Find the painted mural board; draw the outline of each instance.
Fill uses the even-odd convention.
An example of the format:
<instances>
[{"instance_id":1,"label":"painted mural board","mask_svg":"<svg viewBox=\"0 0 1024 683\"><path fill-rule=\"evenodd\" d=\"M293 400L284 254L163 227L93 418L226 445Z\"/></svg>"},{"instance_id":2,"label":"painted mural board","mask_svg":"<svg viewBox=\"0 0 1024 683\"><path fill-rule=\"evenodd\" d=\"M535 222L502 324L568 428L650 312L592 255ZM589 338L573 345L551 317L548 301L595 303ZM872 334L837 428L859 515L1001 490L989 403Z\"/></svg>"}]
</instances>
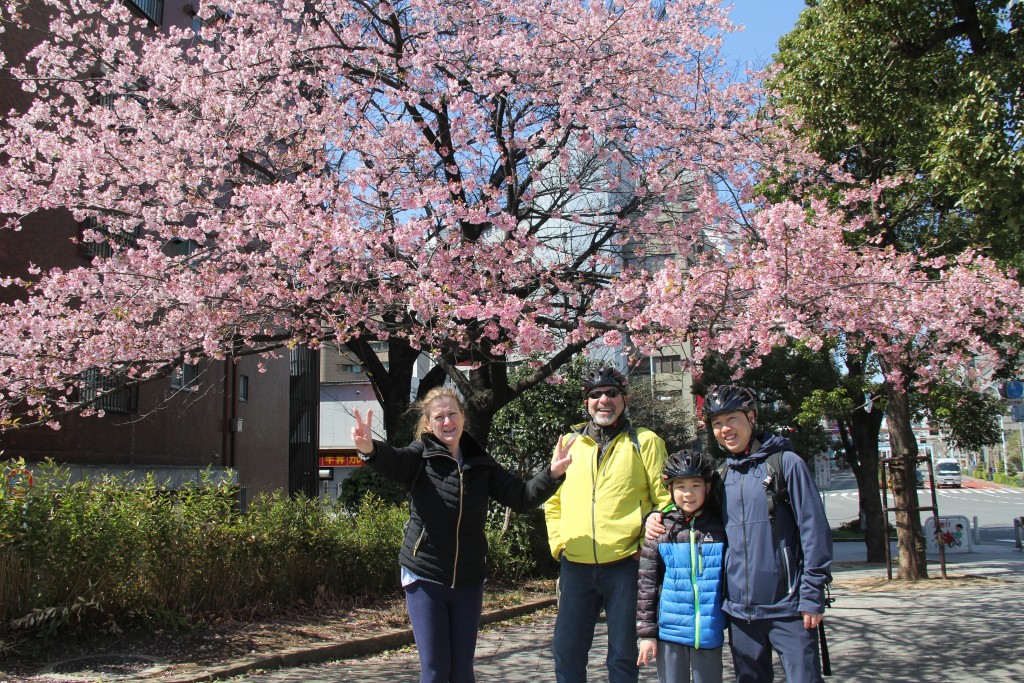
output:
<instances>
[{"instance_id":1,"label":"painted mural board","mask_svg":"<svg viewBox=\"0 0 1024 683\"><path fill-rule=\"evenodd\" d=\"M925 522L924 531L926 542L926 553L931 554L939 554L939 541L944 545L946 554L955 553L970 553L971 537L970 521L964 516L939 516L939 532L935 533L935 523L933 517L928 517Z\"/></svg>"}]
</instances>

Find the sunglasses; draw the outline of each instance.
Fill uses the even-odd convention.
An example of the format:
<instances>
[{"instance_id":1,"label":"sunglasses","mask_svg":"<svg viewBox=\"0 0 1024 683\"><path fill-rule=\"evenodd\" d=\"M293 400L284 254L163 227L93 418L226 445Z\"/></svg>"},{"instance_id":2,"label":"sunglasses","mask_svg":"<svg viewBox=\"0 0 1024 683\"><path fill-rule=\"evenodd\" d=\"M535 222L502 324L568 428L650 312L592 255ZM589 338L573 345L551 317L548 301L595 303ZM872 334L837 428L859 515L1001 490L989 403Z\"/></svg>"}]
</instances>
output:
<instances>
[{"instance_id":1,"label":"sunglasses","mask_svg":"<svg viewBox=\"0 0 1024 683\"><path fill-rule=\"evenodd\" d=\"M606 396L613 399L621 395L621 391L615 388L610 388L608 389L591 391L587 395L589 399L597 400Z\"/></svg>"}]
</instances>

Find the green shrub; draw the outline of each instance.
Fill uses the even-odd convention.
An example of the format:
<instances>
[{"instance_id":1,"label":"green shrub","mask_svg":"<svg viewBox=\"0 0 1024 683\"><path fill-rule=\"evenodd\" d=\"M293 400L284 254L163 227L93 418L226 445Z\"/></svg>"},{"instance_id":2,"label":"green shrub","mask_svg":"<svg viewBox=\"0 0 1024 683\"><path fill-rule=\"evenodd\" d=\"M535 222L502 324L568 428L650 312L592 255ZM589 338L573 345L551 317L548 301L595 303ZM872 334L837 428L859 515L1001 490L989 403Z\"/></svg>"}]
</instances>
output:
<instances>
[{"instance_id":1,"label":"green shrub","mask_svg":"<svg viewBox=\"0 0 1024 683\"><path fill-rule=\"evenodd\" d=\"M507 530L505 527L505 508L495 504L489 513L487 529L488 551L487 555L488 579L500 583L510 583L530 577L555 575L558 566L551 558L547 542L546 529L542 509L534 509L511 514Z\"/></svg>"},{"instance_id":2,"label":"green shrub","mask_svg":"<svg viewBox=\"0 0 1024 683\"><path fill-rule=\"evenodd\" d=\"M72 482L67 471L49 462L35 467L35 485L22 498L0 490L0 644L13 636L68 636L84 629L118 631L131 626L181 627L209 613L263 614L301 601L307 604L378 596L399 590L397 557L408 515L407 504L393 505L370 493L356 503L326 508L314 500L277 495L257 497L244 515L236 509L236 489L209 474L196 483L170 492L150 477L138 484L118 477ZM501 525L490 519L488 560L491 578L505 583L554 567L548 555L541 510L513 516L510 528L501 536ZM2 478L25 463L0 463Z\"/></svg>"},{"instance_id":3,"label":"green shrub","mask_svg":"<svg viewBox=\"0 0 1024 683\"><path fill-rule=\"evenodd\" d=\"M368 467L361 467L344 479L340 485L338 501L351 511L355 511L367 495L371 495L378 499L395 506L402 505L406 500L406 491L404 487L390 480L386 479Z\"/></svg>"},{"instance_id":4,"label":"green shrub","mask_svg":"<svg viewBox=\"0 0 1024 683\"><path fill-rule=\"evenodd\" d=\"M375 596L398 589L396 561L407 510L368 496L353 514L343 508L326 509L308 498L258 497L244 516L236 511L234 487L207 478L176 491L164 491L151 477L139 485L114 477L85 482L70 482L67 471L49 463L35 468L36 484L23 499L0 493L0 637L16 632L47 636L68 635L85 628L116 631L133 624L180 626L205 613L256 613L280 608L301 600L308 603L352 596ZM0 477L23 466L22 462L0 463Z\"/></svg>"},{"instance_id":5,"label":"green shrub","mask_svg":"<svg viewBox=\"0 0 1024 683\"><path fill-rule=\"evenodd\" d=\"M1019 476L1003 474L1004 473L995 473L993 479L993 481L1000 484L1018 487L1024 486L1022 483L1022 478Z\"/></svg>"}]
</instances>

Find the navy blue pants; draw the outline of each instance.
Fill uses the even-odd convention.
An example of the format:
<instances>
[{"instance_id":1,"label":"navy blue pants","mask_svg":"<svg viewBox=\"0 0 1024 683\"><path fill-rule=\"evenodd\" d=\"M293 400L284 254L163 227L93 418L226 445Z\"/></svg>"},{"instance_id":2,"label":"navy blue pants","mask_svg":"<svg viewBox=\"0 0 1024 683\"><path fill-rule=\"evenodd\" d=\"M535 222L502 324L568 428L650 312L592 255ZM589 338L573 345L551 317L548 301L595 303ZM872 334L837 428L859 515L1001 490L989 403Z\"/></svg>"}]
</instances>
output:
<instances>
[{"instance_id":1,"label":"navy blue pants","mask_svg":"<svg viewBox=\"0 0 1024 683\"><path fill-rule=\"evenodd\" d=\"M420 579L405 587L407 607L420 660L421 670L420 683L475 683L473 661L482 608L483 582L474 585L454 588Z\"/></svg>"},{"instance_id":2,"label":"navy blue pants","mask_svg":"<svg viewBox=\"0 0 1024 683\"><path fill-rule=\"evenodd\" d=\"M553 638L553 649L557 683L587 683L587 664L596 626L601 610L605 611L608 635L608 652L606 662L609 683L637 683L639 674L636 626L636 611L639 562L633 559L602 565L572 563L562 557L559 583L561 591Z\"/></svg>"},{"instance_id":3,"label":"navy blue pants","mask_svg":"<svg viewBox=\"0 0 1024 683\"><path fill-rule=\"evenodd\" d=\"M772 663L773 649L779 653L788 683L823 683L820 667L817 629L804 629L802 616L748 621L740 619L730 619L730 645L737 683L771 683L774 678Z\"/></svg>"}]
</instances>

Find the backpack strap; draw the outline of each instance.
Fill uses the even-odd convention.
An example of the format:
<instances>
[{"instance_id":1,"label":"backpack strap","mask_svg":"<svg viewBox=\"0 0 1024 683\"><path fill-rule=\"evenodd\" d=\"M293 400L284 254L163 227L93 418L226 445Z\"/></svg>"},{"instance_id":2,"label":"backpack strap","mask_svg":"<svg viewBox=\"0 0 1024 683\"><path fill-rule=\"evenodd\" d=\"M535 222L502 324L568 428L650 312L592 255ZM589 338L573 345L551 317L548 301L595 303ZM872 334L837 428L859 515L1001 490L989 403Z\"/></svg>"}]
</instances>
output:
<instances>
[{"instance_id":1,"label":"backpack strap","mask_svg":"<svg viewBox=\"0 0 1024 683\"><path fill-rule=\"evenodd\" d=\"M628 433L629 438L635 450L635 454L640 457L641 451L639 441L637 428L631 424Z\"/></svg>"},{"instance_id":2,"label":"backpack strap","mask_svg":"<svg viewBox=\"0 0 1024 683\"><path fill-rule=\"evenodd\" d=\"M792 510L791 502L787 485L784 476L782 466L782 451L777 451L770 454L765 460L767 475L762 482L766 494L769 520L771 524L775 545L778 546L779 540L776 521L776 511L779 504L783 505ZM720 485L724 487L725 476L730 466L728 460L719 467L718 472L720 480Z\"/></svg>"},{"instance_id":3,"label":"backpack strap","mask_svg":"<svg viewBox=\"0 0 1024 683\"><path fill-rule=\"evenodd\" d=\"M766 492L769 519L772 529L774 545L779 546L779 539L776 510L778 505L783 505L792 510L791 502L782 467L782 451L776 451L768 456L765 462L768 473L762 484Z\"/></svg>"}]
</instances>

